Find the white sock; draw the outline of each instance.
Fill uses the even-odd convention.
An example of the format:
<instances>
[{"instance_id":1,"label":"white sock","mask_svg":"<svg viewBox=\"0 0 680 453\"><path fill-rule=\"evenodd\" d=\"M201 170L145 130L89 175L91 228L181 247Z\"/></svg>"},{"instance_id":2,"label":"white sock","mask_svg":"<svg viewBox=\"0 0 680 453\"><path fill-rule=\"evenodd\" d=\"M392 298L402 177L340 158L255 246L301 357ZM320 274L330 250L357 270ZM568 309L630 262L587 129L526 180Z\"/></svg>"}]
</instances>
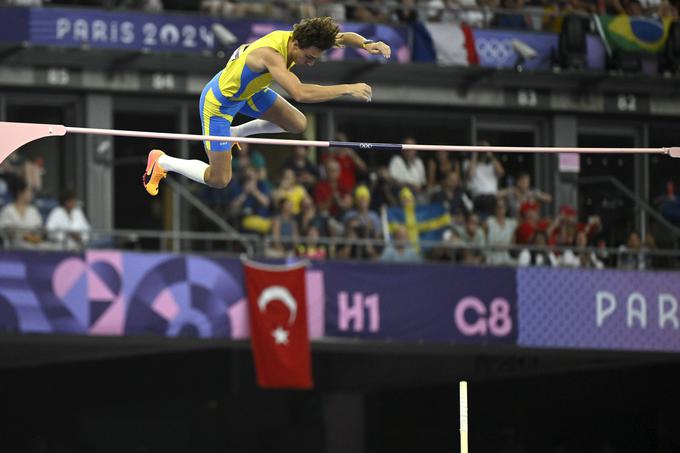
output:
<instances>
[{"instance_id":1,"label":"white sock","mask_svg":"<svg viewBox=\"0 0 680 453\"><path fill-rule=\"evenodd\" d=\"M281 133L286 131L277 125L269 121L257 119L245 123L239 126L231 126L230 130L232 136L241 137L245 137L258 134L273 133Z\"/></svg>"},{"instance_id":2,"label":"white sock","mask_svg":"<svg viewBox=\"0 0 680 453\"><path fill-rule=\"evenodd\" d=\"M187 177L192 180L205 184L204 176L205 171L208 167L208 164L200 160L192 160L176 158L166 155L162 155L158 161L159 165L166 171L170 171L179 173Z\"/></svg>"}]
</instances>

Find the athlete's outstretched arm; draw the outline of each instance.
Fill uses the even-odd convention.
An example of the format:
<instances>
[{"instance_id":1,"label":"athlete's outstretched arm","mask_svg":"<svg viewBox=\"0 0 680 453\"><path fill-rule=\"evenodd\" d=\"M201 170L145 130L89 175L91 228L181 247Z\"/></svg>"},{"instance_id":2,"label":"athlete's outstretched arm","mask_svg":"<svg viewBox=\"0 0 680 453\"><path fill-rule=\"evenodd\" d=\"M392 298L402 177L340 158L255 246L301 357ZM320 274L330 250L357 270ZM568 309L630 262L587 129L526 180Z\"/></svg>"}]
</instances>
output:
<instances>
[{"instance_id":1,"label":"athlete's outstretched arm","mask_svg":"<svg viewBox=\"0 0 680 453\"><path fill-rule=\"evenodd\" d=\"M359 34L351 32L343 32L337 34L336 41L336 45L342 47L362 48L366 50L370 53L376 55L380 54L387 59L389 59L391 55L391 48L385 43L381 41L369 41Z\"/></svg>"},{"instance_id":2,"label":"athlete's outstretched arm","mask_svg":"<svg viewBox=\"0 0 680 453\"><path fill-rule=\"evenodd\" d=\"M365 101L370 101L372 93L370 86L363 83L323 86L319 85L302 83L297 76L288 70L282 56L272 49L258 49L262 58L262 62L272 76L274 80L278 83L291 95L295 101L303 103L311 103L328 101L344 95L350 95Z\"/></svg>"}]
</instances>

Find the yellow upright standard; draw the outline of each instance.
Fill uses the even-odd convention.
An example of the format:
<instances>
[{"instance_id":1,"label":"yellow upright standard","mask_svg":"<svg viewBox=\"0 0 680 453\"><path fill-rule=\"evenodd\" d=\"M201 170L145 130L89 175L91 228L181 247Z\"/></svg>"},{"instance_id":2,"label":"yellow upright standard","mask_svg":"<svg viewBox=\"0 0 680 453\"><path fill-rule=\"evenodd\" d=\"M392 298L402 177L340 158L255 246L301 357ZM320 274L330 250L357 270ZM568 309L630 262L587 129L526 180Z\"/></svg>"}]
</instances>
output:
<instances>
[{"instance_id":1,"label":"yellow upright standard","mask_svg":"<svg viewBox=\"0 0 680 453\"><path fill-rule=\"evenodd\" d=\"M459 381L460 425L460 453L468 453L468 406L467 383L466 381Z\"/></svg>"}]
</instances>

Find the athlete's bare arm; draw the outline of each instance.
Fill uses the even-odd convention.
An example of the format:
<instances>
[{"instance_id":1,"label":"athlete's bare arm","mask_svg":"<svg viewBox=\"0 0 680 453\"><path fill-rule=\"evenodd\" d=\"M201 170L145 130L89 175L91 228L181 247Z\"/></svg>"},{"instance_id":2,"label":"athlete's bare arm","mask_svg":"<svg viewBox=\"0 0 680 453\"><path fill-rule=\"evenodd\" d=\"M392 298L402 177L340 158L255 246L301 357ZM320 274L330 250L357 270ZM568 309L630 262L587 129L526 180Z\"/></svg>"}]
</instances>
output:
<instances>
[{"instance_id":1,"label":"athlete's bare arm","mask_svg":"<svg viewBox=\"0 0 680 453\"><path fill-rule=\"evenodd\" d=\"M391 49L388 45L381 41L373 42L363 45L366 40L363 36L356 33L350 32L337 33L336 40L336 46L341 47L363 48L371 54L377 55L381 55L387 59L389 59L391 55Z\"/></svg>"},{"instance_id":2,"label":"athlete's bare arm","mask_svg":"<svg viewBox=\"0 0 680 453\"><path fill-rule=\"evenodd\" d=\"M328 101L344 95L349 95L365 101L370 101L372 93L370 86L363 83L334 85L326 86L302 83L296 75L289 71L282 55L270 48L264 47L255 50L249 55L246 63L252 70L259 71L265 70L269 71L273 79L291 95L295 101L303 103L312 103Z\"/></svg>"}]
</instances>

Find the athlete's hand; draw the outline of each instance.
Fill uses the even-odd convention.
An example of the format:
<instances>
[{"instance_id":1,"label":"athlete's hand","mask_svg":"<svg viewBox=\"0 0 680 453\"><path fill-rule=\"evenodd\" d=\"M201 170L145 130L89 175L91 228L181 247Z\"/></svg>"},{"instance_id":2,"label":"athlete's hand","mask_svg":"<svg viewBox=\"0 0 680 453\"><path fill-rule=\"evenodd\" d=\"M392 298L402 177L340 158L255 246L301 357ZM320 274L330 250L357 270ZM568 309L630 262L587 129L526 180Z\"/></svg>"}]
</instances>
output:
<instances>
[{"instance_id":1,"label":"athlete's hand","mask_svg":"<svg viewBox=\"0 0 680 453\"><path fill-rule=\"evenodd\" d=\"M350 84L350 96L369 102L372 96L372 90L370 86L364 83Z\"/></svg>"},{"instance_id":2,"label":"athlete's hand","mask_svg":"<svg viewBox=\"0 0 680 453\"><path fill-rule=\"evenodd\" d=\"M368 44L364 48L371 54L377 55L379 54L383 56L384 58L389 59L391 55L391 49L388 45L381 41L376 42Z\"/></svg>"}]
</instances>

